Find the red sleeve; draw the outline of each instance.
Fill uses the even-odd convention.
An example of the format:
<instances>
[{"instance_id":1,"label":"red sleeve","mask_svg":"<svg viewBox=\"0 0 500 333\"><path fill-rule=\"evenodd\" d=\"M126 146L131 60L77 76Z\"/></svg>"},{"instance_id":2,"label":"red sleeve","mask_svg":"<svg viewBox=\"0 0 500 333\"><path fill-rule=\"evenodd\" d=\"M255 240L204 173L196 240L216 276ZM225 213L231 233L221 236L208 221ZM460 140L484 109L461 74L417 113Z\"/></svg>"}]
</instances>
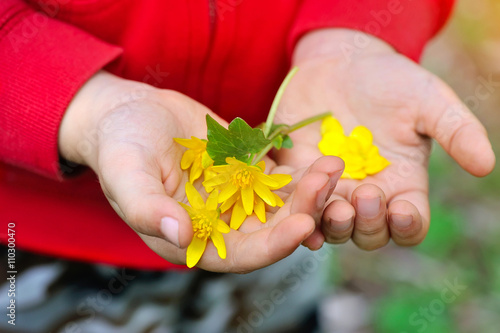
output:
<instances>
[{"instance_id":1,"label":"red sleeve","mask_svg":"<svg viewBox=\"0 0 500 333\"><path fill-rule=\"evenodd\" d=\"M289 50L293 50L296 43L304 34L310 31L323 28L336 27L348 28L362 31L374 35L390 44L399 52L418 62L425 45L439 30L445 23L451 11L454 0L324 0L305 0L303 4L291 33L289 41ZM354 40L351 46L356 46Z\"/></svg>"},{"instance_id":2,"label":"red sleeve","mask_svg":"<svg viewBox=\"0 0 500 333\"><path fill-rule=\"evenodd\" d=\"M48 17L40 12L35 11L21 0L0 0L0 160L52 178L58 178L62 175L59 169L57 139L58 129L63 115L72 98L83 84L96 72L114 59L121 53L121 49L103 42L72 26Z\"/></svg>"}]
</instances>

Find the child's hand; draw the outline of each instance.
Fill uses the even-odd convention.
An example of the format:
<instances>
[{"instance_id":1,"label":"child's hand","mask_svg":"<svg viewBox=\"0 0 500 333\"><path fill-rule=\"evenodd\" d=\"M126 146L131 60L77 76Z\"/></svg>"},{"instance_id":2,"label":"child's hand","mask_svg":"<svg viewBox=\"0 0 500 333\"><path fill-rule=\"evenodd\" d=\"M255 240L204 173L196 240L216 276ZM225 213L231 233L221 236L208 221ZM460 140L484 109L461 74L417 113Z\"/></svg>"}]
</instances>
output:
<instances>
[{"instance_id":1,"label":"child's hand","mask_svg":"<svg viewBox=\"0 0 500 333\"><path fill-rule=\"evenodd\" d=\"M495 158L484 128L474 116L442 81L416 64L397 53L389 46L376 38L356 32L343 29L327 29L308 34L299 42L294 55L294 64L300 68L284 95L276 122L293 123L317 113L331 111L349 133L357 125L364 125L373 132L374 142L379 148L381 155L390 161L391 165L381 172L361 181L342 179L323 217L323 224L306 243L312 248L326 238L328 242L341 243L351 238L360 248L368 250L379 248L387 243L391 237L397 244L405 246L416 245L424 239L429 226L428 178L427 165L433 137L467 171L476 176L485 176L494 168ZM307 127L291 135L295 145L292 150L282 149L277 156L277 162L298 167L311 163L321 155L317 145L321 138L319 125ZM360 35L364 38L364 48L358 47Z\"/></svg>"},{"instance_id":2,"label":"child's hand","mask_svg":"<svg viewBox=\"0 0 500 333\"><path fill-rule=\"evenodd\" d=\"M187 213L177 202L181 201L187 203L184 184L188 181L187 172L180 169L180 161L185 148L174 142L173 138L194 136L203 137L206 132L205 115L209 113L220 122L225 124L207 108L185 96L175 92L156 89L145 84L124 80L103 72L93 77L81 90L72 102L65 115L60 129L59 144L61 154L64 158L91 167L98 176L103 190L113 208L120 216L144 241L151 249L170 262L184 264L186 257L186 249L193 236L192 224ZM238 231L232 230L224 236L227 249L227 259L223 260L219 258L213 244L209 245L198 265L206 270L232 272L248 272L271 264L291 254L315 229L315 220L319 221L323 207L343 169L343 161L333 157L323 157L308 169L294 172L294 181L279 192L286 204L280 209L268 214L268 221L265 225L253 217L249 217ZM271 161L267 161L268 171L286 173L293 171L287 167L276 167Z\"/></svg>"}]
</instances>

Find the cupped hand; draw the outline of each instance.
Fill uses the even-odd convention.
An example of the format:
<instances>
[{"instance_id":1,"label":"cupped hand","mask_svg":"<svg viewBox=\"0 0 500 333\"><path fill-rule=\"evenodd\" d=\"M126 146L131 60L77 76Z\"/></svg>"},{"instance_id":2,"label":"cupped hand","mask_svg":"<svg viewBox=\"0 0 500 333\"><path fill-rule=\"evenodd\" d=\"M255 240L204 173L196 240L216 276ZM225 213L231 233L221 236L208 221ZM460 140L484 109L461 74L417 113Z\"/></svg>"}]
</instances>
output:
<instances>
[{"instance_id":1,"label":"cupped hand","mask_svg":"<svg viewBox=\"0 0 500 333\"><path fill-rule=\"evenodd\" d=\"M185 148L174 142L173 138L188 138L193 135L202 138L206 136L205 114L209 114L223 124L228 125L205 107L182 94L167 90L162 90L140 83L121 79L105 72L97 74L84 86L73 100L64 117L59 134L59 148L63 158L88 166L97 174L103 191L114 210L143 240L155 252L172 263L181 264L186 263L186 249L193 236L193 226L187 213L177 202L187 203L184 184L188 181L188 173L180 168L180 162ZM320 220L323 207L343 171L343 163L339 158L329 157L319 159L308 168L297 171L285 166L278 167L268 159L266 172L281 173L293 173L294 180L278 193L286 203L282 208L268 212L268 222L263 224L254 217L249 217L238 231L233 230L224 235L227 251L227 259L220 259L213 244L209 244L198 265L203 269L222 272L248 272L271 264L289 255L314 231L316 222ZM201 181L194 183L201 190Z\"/></svg>"},{"instance_id":2,"label":"cupped hand","mask_svg":"<svg viewBox=\"0 0 500 333\"><path fill-rule=\"evenodd\" d=\"M331 111L343 126L347 135L356 125L363 125L372 131L375 145L379 146L380 154L390 161L391 165L381 172L361 180L341 179L325 210L321 224L303 244L315 248L325 240L332 243L341 243L351 239L362 249L371 250L383 246L392 238L397 244L405 246L416 245L424 239L429 227L430 216L428 192L428 160L431 149L431 138L435 139L465 170L476 176L484 176L491 172L495 163L495 158L484 128L447 85L435 76L405 57L397 53L389 46L376 38L365 36L371 40L369 47L361 49L355 47L356 32L343 29L326 29L311 33L302 38L294 53L294 65L300 68L285 92L277 117L277 122L294 123L314 114ZM316 146L321 138L318 124L301 129L291 135L295 144L294 149L278 151L276 162L300 168L309 164L322 155ZM355 50L346 54L346 45L353 46Z\"/></svg>"}]
</instances>

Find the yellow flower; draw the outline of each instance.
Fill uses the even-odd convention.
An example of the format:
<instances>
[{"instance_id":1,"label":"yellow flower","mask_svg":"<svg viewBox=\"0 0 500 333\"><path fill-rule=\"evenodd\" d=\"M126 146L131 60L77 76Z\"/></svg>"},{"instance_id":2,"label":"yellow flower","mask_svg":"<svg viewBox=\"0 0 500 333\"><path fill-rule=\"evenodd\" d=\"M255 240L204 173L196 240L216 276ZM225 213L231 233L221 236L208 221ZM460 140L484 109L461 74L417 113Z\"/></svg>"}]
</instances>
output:
<instances>
[{"instance_id":1,"label":"yellow flower","mask_svg":"<svg viewBox=\"0 0 500 333\"><path fill-rule=\"evenodd\" d=\"M265 168L265 162L261 161L255 165L249 165L234 158L228 157L226 160L227 165L214 166L209 169L217 174L216 176L204 181L203 184L207 190L212 189L220 190L218 201L221 205L221 211L224 212L233 207L230 224L231 228L237 230L247 217L255 213L261 222L266 222L266 218L265 203L273 207L277 206L281 207L284 203L279 196L271 191L278 189L288 184L292 179L291 175L278 174L268 175L264 174Z\"/></svg>"},{"instance_id":2,"label":"yellow flower","mask_svg":"<svg viewBox=\"0 0 500 333\"><path fill-rule=\"evenodd\" d=\"M181 161L181 167L184 171L191 167L189 177L189 181L192 183L201 176L202 172L214 163L208 154L206 150L207 142L206 140L202 140L195 137L191 135L191 139L174 138L175 141L188 149L183 155Z\"/></svg>"},{"instance_id":3,"label":"yellow flower","mask_svg":"<svg viewBox=\"0 0 500 333\"><path fill-rule=\"evenodd\" d=\"M205 204L201 196L191 183L186 183L186 194L191 207L183 203L180 203L187 211L193 223L194 235L192 240L187 249L186 265L190 268L196 265L200 259L206 248L208 238L210 238L217 249L219 255L222 259L226 259L226 249L224 239L221 233L227 233L231 230L226 223L220 219L220 210L217 209L218 203L218 192L214 191L210 194Z\"/></svg>"},{"instance_id":4,"label":"yellow flower","mask_svg":"<svg viewBox=\"0 0 500 333\"><path fill-rule=\"evenodd\" d=\"M363 179L368 175L372 175L381 171L391 163L379 154L378 148L373 143L373 137L371 132L365 126L358 126L353 129L349 136L345 136L341 124L334 117L328 117L322 123L321 129L322 139L317 146L324 155L332 155L337 156L343 159L345 163L345 169L342 178Z\"/></svg>"}]
</instances>

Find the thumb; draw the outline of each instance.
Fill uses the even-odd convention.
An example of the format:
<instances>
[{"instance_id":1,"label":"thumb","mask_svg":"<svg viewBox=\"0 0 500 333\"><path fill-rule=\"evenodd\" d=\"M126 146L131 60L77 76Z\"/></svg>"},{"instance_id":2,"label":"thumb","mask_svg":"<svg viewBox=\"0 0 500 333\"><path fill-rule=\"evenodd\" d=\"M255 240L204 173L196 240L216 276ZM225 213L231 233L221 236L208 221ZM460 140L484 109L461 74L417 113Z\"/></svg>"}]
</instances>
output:
<instances>
[{"instance_id":1,"label":"thumb","mask_svg":"<svg viewBox=\"0 0 500 333\"><path fill-rule=\"evenodd\" d=\"M478 176L485 176L491 172L495 165L495 156L486 132L485 128L469 109L464 105L450 88L438 79L434 78L427 101L421 110L421 118L417 130L421 133L432 137L445 149L450 156L454 158L461 167L473 175Z\"/></svg>"},{"instance_id":2,"label":"thumb","mask_svg":"<svg viewBox=\"0 0 500 333\"><path fill-rule=\"evenodd\" d=\"M143 159L133 156L129 152L126 163L120 163L119 159L114 158L113 162L117 167L108 167L103 170L111 170L100 173L100 179L102 188L111 205L125 222L138 233L164 239L176 246L182 248L186 248L192 240L193 230L191 221L186 211L172 198L167 194L163 183L160 169L153 167Z\"/></svg>"}]
</instances>

